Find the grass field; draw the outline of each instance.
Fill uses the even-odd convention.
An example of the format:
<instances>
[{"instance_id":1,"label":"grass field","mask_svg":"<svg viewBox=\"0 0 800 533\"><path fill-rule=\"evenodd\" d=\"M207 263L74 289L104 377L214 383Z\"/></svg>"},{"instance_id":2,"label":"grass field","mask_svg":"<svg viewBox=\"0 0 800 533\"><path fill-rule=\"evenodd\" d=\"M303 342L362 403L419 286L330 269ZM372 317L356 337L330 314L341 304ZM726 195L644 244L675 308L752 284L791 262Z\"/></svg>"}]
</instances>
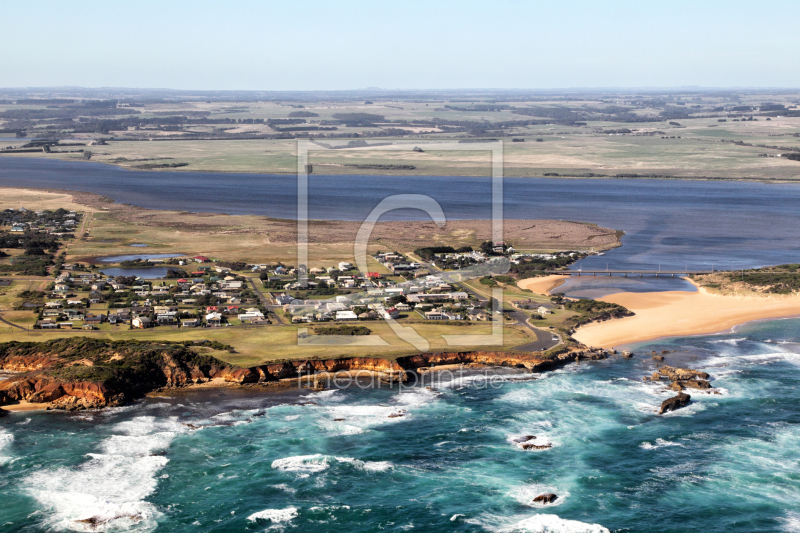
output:
<instances>
[{"instance_id":1,"label":"grass field","mask_svg":"<svg viewBox=\"0 0 800 533\"><path fill-rule=\"evenodd\" d=\"M88 336L117 340L131 339L176 341L208 339L232 345L237 353L233 354L223 351L210 351L204 352L234 364L247 366L267 361L286 359L321 358L356 356L371 356L392 358L417 352L414 348L397 337L383 321L377 321L366 324L375 335L380 335L389 346L363 346L299 345L297 341L297 331L307 326L276 326L241 328L199 328L130 330L125 326L111 326L104 330L93 332L77 330L28 331L12 330L0 323L0 341L40 342L56 338L75 336ZM429 341L431 350L445 350L449 347L441 335L490 335L492 326L486 323L464 326L425 323L413 325L414 329L423 337ZM523 328L504 326L504 348L510 348L533 340ZM456 346L449 349L461 351L472 349L499 349L495 346Z\"/></svg>"}]
</instances>

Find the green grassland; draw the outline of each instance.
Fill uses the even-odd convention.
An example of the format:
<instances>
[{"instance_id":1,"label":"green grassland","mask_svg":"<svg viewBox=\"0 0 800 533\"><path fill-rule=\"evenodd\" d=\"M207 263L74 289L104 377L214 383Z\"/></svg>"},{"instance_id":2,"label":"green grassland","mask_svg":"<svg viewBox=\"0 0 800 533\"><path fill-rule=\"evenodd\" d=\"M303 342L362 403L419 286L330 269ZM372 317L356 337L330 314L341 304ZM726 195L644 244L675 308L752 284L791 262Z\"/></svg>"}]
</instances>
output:
<instances>
[{"instance_id":1,"label":"green grassland","mask_svg":"<svg viewBox=\"0 0 800 533\"><path fill-rule=\"evenodd\" d=\"M39 342L57 338L88 335L111 340L125 340L132 339L158 341L210 340L232 345L237 353L209 350L204 352L231 363L245 366L274 360L363 356L393 358L415 352L415 348L397 337L383 321L365 323L375 335L380 336L388 346L311 345L298 343L298 330L307 329L305 325L204 328L179 328L161 327L144 330L131 330L126 326L110 326L106 324L101 330L90 332L78 329L72 330L24 331L7 328L0 324L0 343L13 340ZM458 326L434 323L414 323L413 328L430 343L430 350L508 349L534 340L522 327L504 326L503 347L493 346L449 346L441 335L491 335L491 325L486 323Z\"/></svg>"}]
</instances>

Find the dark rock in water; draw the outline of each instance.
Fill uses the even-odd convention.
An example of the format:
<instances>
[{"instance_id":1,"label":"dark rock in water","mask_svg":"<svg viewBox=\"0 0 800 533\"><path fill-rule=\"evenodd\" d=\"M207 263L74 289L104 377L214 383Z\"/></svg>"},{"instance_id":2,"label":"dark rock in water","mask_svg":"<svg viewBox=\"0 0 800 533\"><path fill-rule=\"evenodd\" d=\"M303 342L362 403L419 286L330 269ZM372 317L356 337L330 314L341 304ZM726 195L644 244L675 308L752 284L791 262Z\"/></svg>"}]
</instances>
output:
<instances>
[{"instance_id":1,"label":"dark rock in water","mask_svg":"<svg viewBox=\"0 0 800 533\"><path fill-rule=\"evenodd\" d=\"M513 439L513 442L519 443L523 443L536 438L535 436L531 435L526 435L528 436L523 436Z\"/></svg>"},{"instance_id":2,"label":"dark rock in water","mask_svg":"<svg viewBox=\"0 0 800 533\"><path fill-rule=\"evenodd\" d=\"M665 358L663 356L659 355L654 355L652 358L653 360L658 361L664 361Z\"/></svg>"},{"instance_id":3,"label":"dark rock in water","mask_svg":"<svg viewBox=\"0 0 800 533\"><path fill-rule=\"evenodd\" d=\"M527 443L524 443L520 445L523 450L541 450L548 449L552 448L552 444L547 444L539 445Z\"/></svg>"},{"instance_id":4,"label":"dark rock in water","mask_svg":"<svg viewBox=\"0 0 800 533\"><path fill-rule=\"evenodd\" d=\"M691 396L684 393L680 393L676 396L668 399L663 402L662 403L658 414L663 414L663 413L676 410L686 406L690 402Z\"/></svg>"},{"instance_id":5,"label":"dark rock in water","mask_svg":"<svg viewBox=\"0 0 800 533\"><path fill-rule=\"evenodd\" d=\"M338 419L333 419L333 421L343 421L346 419L342 418L336 418Z\"/></svg>"},{"instance_id":6,"label":"dark rock in water","mask_svg":"<svg viewBox=\"0 0 800 533\"><path fill-rule=\"evenodd\" d=\"M680 392L684 390L684 386L679 382L673 382L668 385L668 388L675 391Z\"/></svg>"},{"instance_id":7,"label":"dark rock in water","mask_svg":"<svg viewBox=\"0 0 800 533\"><path fill-rule=\"evenodd\" d=\"M629 351L623 351L621 355L625 358L631 358L633 357L633 353Z\"/></svg>"},{"instance_id":8,"label":"dark rock in water","mask_svg":"<svg viewBox=\"0 0 800 533\"><path fill-rule=\"evenodd\" d=\"M544 493L534 498L533 502L537 503L548 504L552 503L558 499L558 496L552 493Z\"/></svg>"},{"instance_id":9,"label":"dark rock in water","mask_svg":"<svg viewBox=\"0 0 800 533\"><path fill-rule=\"evenodd\" d=\"M651 377L650 380L653 381L658 381L661 379L661 375L657 372L654 372Z\"/></svg>"},{"instance_id":10,"label":"dark rock in water","mask_svg":"<svg viewBox=\"0 0 800 533\"><path fill-rule=\"evenodd\" d=\"M403 417L405 414L405 412L400 412L398 413L393 413L389 415L388 414L388 418L394 418Z\"/></svg>"}]
</instances>

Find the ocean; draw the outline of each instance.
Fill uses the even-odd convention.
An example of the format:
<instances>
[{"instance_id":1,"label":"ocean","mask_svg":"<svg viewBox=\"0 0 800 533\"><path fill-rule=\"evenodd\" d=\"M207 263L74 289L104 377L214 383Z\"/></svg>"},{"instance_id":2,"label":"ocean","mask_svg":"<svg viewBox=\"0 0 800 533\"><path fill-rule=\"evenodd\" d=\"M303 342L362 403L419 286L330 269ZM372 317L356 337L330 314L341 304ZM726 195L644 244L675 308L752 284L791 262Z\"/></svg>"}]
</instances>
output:
<instances>
[{"instance_id":1,"label":"ocean","mask_svg":"<svg viewBox=\"0 0 800 533\"><path fill-rule=\"evenodd\" d=\"M266 393L208 390L147 399L126 407L83 413L42 412L14 413L0 420L0 531L113 531L206 532L255 531L337 532L398 531L518 532L711 532L800 531L800 462L796 456L800 440L800 319L752 323L725 334L674 339L635 346L638 356L568 366L536 377L515 370L493 371L490 382L479 372L455 374L426 387L307 390ZM719 394L691 391L692 401L687 408L661 416L655 413L661 401L675 394L662 384L641 381L656 367L649 351L670 350L666 363L708 371ZM523 452L513 440L528 435L553 448ZM531 501L541 493L555 493L559 499L547 506Z\"/></svg>"}]
</instances>

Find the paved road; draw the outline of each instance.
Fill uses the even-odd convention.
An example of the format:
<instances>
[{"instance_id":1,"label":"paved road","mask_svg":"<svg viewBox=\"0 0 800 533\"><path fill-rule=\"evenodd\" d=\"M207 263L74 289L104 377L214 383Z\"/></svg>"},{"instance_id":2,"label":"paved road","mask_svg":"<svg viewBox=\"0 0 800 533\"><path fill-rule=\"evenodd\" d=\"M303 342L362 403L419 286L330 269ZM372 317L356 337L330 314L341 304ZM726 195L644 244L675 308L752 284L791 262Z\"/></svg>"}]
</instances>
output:
<instances>
[{"instance_id":1,"label":"paved road","mask_svg":"<svg viewBox=\"0 0 800 533\"><path fill-rule=\"evenodd\" d=\"M1 316L0 317L0 322L2 322L6 324L15 328L17 328L24 331L29 331L28 328L13 323L8 321Z\"/></svg>"},{"instance_id":2,"label":"paved road","mask_svg":"<svg viewBox=\"0 0 800 533\"><path fill-rule=\"evenodd\" d=\"M516 320L517 324L527 328L533 332L537 338L536 341L515 347L514 349L518 351L543 351L552 348L561 342L560 337L555 333L549 330L545 330L534 327L529 324L527 314L519 310L514 310L507 313L512 319Z\"/></svg>"},{"instance_id":3,"label":"paved road","mask_svg":"<svg viewBox=\"0 0 800 533\"><path fill-rule=\"evenodd\" d=\"M515 347L514 350L528 352L543 351L551 348L559 344L562 340L557 335L549 330L540 329L533 326L528 322L528 315L521 311L515 309L504 314L515 320L517 325L521 326L530 330L538 340ZM457 284L466 292L474 296L481 302L489 302L488 297L469 286L464 283ZM430 269L431 265L427 263L422 264Z\"/></svg>"}]
</instances>

